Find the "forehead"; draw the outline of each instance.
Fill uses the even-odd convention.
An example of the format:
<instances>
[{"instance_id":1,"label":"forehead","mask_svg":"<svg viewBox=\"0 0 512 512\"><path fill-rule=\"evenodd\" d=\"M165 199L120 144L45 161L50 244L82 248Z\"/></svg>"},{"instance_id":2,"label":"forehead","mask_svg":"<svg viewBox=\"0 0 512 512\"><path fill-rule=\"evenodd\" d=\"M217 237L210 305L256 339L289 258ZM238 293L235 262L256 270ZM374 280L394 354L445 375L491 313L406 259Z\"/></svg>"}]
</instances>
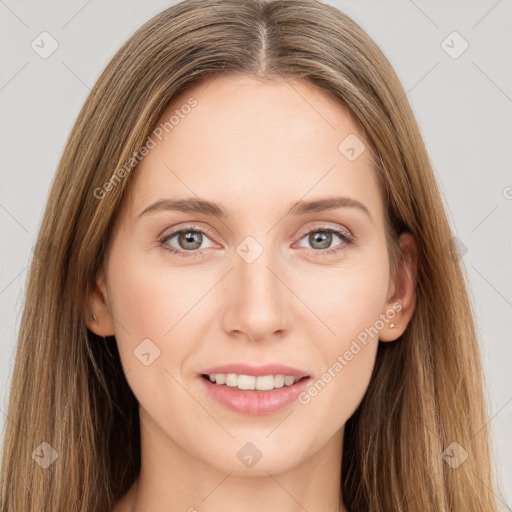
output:
<instances>
[{"instance_id":1,"label":"forehead","mask_svg":"<svg viewBox=\"0 0 512 512\"><path fill-rule=\"evenodd\" d=\"M130 209L135 216L147 202L161 198L196 195L226 204L231 211L255 202L262 208L280 204L284 207L306 195L311 197L337 193L362 199L367 198L374 205L376 217L381 206L379 191L367 147L361 132L346 108L334 98L307 82L296 80L267 80L246 76L221 76L200 83L177 96L168 107L155 128L160 130L150 135L156 144L142 160L133 173L130 197Z\"/></svg>"}]
</instances>

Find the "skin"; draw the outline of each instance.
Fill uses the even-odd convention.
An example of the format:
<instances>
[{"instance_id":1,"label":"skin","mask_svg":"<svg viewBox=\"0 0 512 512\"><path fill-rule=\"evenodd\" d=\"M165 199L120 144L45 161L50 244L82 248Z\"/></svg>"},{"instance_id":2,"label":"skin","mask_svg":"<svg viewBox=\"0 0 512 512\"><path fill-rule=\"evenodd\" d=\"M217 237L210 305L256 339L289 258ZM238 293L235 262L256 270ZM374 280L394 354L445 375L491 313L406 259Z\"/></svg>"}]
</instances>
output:
<instances>
[{"instance_id":1,"label":"skin","mask_svg":"<svg viewBox=\"0 0 512 512\"><path fill-rule=\"evenodd\" d=\"M368 387L379 341L392 342L403 333L415 307L416 247L410 235L400 237L403 260L395 279L391 279L385 236L383 199L366 150L352 162L337 147L351 132L364 140L352 118L337 101L311 85L296 81L269 81L247 76L225 76L199 84L174 100L162 120L193 96L199 103L136 167L116 223L103 269L89 298L90 310L99 320L89 327L102 336L115 334L126 378L140 405L142 467L140 476L116 507L116 512L169 511L331 511L346 510L339 496L343 427L361 401ZM402 308L392 320L400 327L390 328L389 321L308 405L294 402L281 411L257 417L236 413L215 402L206 394L198 374L208 367L241 361L256 364L275 362L303 369L316 381L348 349L354 339L399 302ZM163 198L182 198L192 196L215 201L231 213L225 220L203 214L161 210L137 217L149 204ZM208 228L200 247L204 254L179 257L158 244L159 236L191 223L195 229ZM372 219L357 208L348 207L296 216L285 215L293 201L315 199L332 195L345 195L364 203ZM341 250L322 257L322 244L306 235L310 230L321 231L327 227L349 230L356 240L349 246L335 234L327 247ZM264 251L253 263L247 263L235 250L248 235L256 239ZM160 349L160 356L146 367L132 352L147 337ZM245 467L236 456L238 451L250 440L263 455L252 468ZM166 244L194 253L175 236Z\"/></svg>"}]
</instances>

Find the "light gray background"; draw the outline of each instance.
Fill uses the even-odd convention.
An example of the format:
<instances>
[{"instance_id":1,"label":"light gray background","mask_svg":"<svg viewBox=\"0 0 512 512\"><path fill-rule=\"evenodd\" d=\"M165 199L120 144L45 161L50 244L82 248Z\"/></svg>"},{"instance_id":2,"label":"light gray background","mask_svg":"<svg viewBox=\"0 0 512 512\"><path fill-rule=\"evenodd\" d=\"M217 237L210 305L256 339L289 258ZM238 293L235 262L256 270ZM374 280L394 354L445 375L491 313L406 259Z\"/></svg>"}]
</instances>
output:
<instances>
[{"instance_id":1,"label":"light gray background","mask_svg":"<svg viewBox=\"0 0 512 512\"><path fill-rule=\"evenodd\" d=\"M397 0L393 1L346 0L328 2L353 17L381 47L399 75L415 112L435 169L454 232L459 240L478 323L486 374L494 452L506 501L512 504L512 342L510 335L512 324L512 239L510 229L512 202L511 144L512 122L512 0L486 1L457 1ZM120 45L145 21L172 3L164 0L138 1L75 0L38 2L32 1L0 0L0 101L2 120L0 127L0 153L1 169L0 214L1 263L0 268L0 308L2 332L0 347L0 427L6 422L7 401L28 265L51 181L69 132L90 88ZM48 31L60 46L52 55L43 60L30 46L43 31ZM469 48L456 59L447 54L441 43L455 30L469 43ZM458 50L462 41L450 37L445 44ZM510 510L502 500L503 510Z\"/></svg>"}]
</instances>

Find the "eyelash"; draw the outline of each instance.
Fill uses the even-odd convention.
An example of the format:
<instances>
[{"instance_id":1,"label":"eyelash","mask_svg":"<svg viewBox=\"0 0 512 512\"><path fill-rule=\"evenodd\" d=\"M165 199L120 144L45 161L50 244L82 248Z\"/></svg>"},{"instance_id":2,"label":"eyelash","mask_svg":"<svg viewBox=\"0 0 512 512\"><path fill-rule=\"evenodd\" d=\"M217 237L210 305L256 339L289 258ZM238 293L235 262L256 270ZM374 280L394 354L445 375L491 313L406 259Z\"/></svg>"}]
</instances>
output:
<instances>
[{"instance_id":1,"label":"eyelash","mask_svg":"<svg viewBox=\"0 0 512 512\"><path fill-rule=\"evenodd\" d=\"M197 256L198 255L203 256L203 250L186 251L177 249L166 243L176 235L185 232L200 232L206 235L211 235L210 231L205 228L200 228L193 226L187 226L168 234L161 236L158 240L160 247L169 252L178 256L183 257ZM354 238L344 231L329 227L322 227L320 226L303 233L299 240L299 241L310 234L318 232L334 234L343 240L343 244L347 247L354 243ZM337 248L339 249L308 249L316 255L327 256L337 253L343 249Z\"/></svg>"}]
</instances>

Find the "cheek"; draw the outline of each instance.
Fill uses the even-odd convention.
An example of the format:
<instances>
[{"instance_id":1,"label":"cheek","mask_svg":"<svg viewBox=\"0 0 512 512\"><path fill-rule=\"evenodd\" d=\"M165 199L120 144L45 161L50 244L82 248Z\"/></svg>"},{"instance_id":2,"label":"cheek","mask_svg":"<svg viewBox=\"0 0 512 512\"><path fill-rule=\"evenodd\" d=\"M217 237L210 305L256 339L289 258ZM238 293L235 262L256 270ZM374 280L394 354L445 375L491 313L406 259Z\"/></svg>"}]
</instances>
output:
<instances>
[{"instance_id":1,"label":"cheek","mask_svg":"<svg viewBox=\"0 0 512 512\"><path fill-rule=\"evenodd\" d=\"M374 325L380 314L386 301L389 283L389 271L386 258L379 259L353 261L328 269L319 267L308 272L307 281L303 279L303 275L297 272L294 283L294 288L314 315L311 321L320 322L317 338L315 342L321 344L324 353L332 356L333 351L342 350L345 344L355 337L366 328Z\"/></svg>"},{"instance_id":2,"label":"cheek","mask_svg":"<svg viewBox=\"0 0 512 512\"><path fill-rule=\"evenodd\" d=\"M163 341L172 337L173 330L179 321L191 312L202 294L201 290L208 289L206 285L210 280L207 274L200 270L192 271L169 265L155 264L143 253L127 258L120 258L113 252L112 263L109 268L109 295L113 312L119 324L124 325L126 329L119 329L121 335L125 335L127 330L135 341L140 338L152 338Z\"/></svg>"},{"instance_id":3,"label":"cheek","mask_svg":"<svg viewBox=\"0 0 512 512\"><path fill-rule=\"evenodd\" d=\"M196 283L191 283L182 272L149 264L143 253L132 252L131 257L121 257L119 252L113 251L108 269L107 279L110 304L115 323L115 332L121 359L127 376L133 380L143 367L146 382L150 377L155 368L162 367L172 370L181 360L187 348L187 337L175 336L180 330L180 322L187 319L187 311L191 314L194 303L198 300ZM168 346L171 339L173 344L172 349L172 361L170 360ZM147 360L155 362L145 367Z\"/></svg>"},{"instance_id":4,"label":"cheek","mask_svg":"<svg viewBox=\"0 0 512 512\"><path fill-rule=\"evenodd\" d=\"M375 360L378 344L378 330L383 327L379 320L385 304L389 282L387 260L382 258L369 264L353 265L330 271L328 285L303 287L301 296L321 320L321 324L315 319L318 329L315 338L316 359L323 362L323 367L318 368L315 380L299 402L308 408L311 414L325 415L324 423L326 429L333 432L352 415L362 399L369 384ZM324 278L317 283L326 283L324 271L317 276Z\"/></svg>"},{"instance_id":5,"label":"cheek","mask_svg":"<svg viewBox=\"0 0 512 512\"><path fill-rule=\"evenodd\" d=\"M182 368L194 347L198 337L193 330L198 323L196 303L207 290L209 281L200 273L194 274L175 268L151 265L142 253L133 252L131 257L121 257L122 251L113 251L107 273L108 291L112 313L115 319L115 334L125 376L138 401L152 418L160 418L163 424L170 424L174 408L191 408L190 399L178 383L183 381ZM192 414L201 414L194 409ZM205 419L199 416L197 421Z\"/></svg>"}]
</instances>

